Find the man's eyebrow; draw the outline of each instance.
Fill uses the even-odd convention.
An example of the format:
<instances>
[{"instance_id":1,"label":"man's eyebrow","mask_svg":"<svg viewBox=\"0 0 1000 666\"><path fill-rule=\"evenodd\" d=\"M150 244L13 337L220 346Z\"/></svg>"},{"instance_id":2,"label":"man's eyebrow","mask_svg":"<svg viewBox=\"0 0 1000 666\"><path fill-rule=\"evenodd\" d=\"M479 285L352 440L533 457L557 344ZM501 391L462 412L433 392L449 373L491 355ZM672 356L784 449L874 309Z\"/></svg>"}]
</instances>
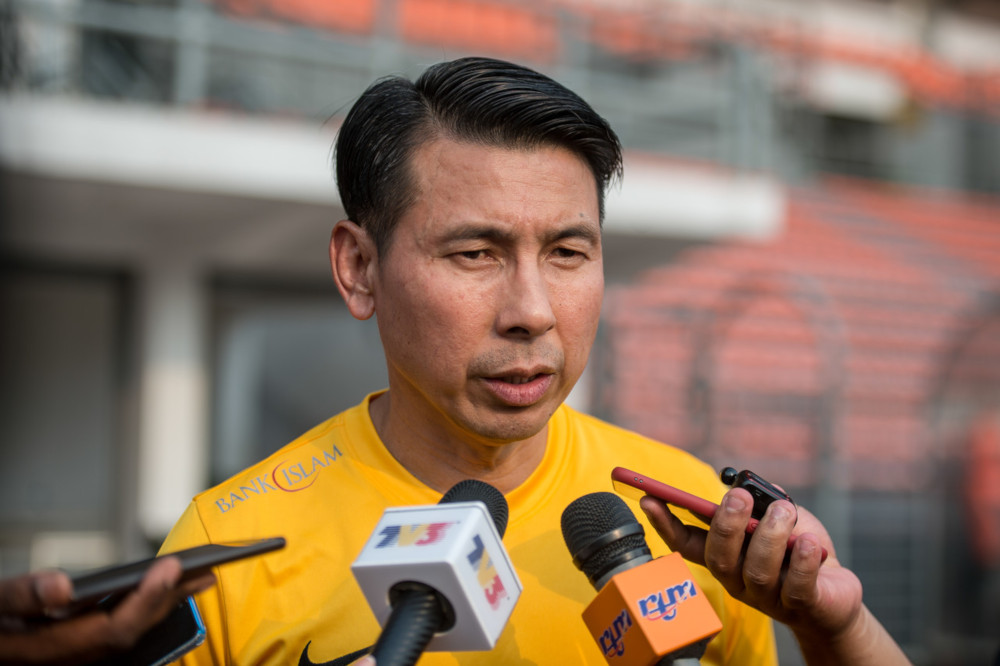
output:
<instances>
[{"instance_id":1,"label":"man's eyebrow","mask_svg":"<svg viewBox=\"0 0 1000 666\"><path fill-rule=\"evenodd\" d=\"M555 231L547 241L554 242L564 239L573 238L579 238L593 244L600 244L601 234L599 229L595 229L592 225L582 224L578 224Z\"/></svg>"},{"instance_id":2,"label":"man's eyebrow","mask_svg":"<svg viewBox=\"0 0 1000 666\"><path fill-rule=\"evenodd\" d=\"M458 226L447 231L441 238L444 242L451 242L473 240L485 240L500 244L515 242L517 234L506 227L490 224L469 223ZM554 230L546 235L545 242L550 243L565 239L578 238L593 244L599 244L601 236L599 229L595 229L593 225L581 224L573 224L573 225Z\"/></svg>"},{"instance_id":3,"label":"man's eyebrow","mask_svg":"<svg viewBox=\"0 0 1000 666\"><path fill-rule=\"evenodd\" d=\"M448 242L472 240L487 240L497 242L513 241L514 234L505 228L494 225L484 224L468 223L456 227L449 230L442 236L442 240Z\"/></svg>"}]
</instances>

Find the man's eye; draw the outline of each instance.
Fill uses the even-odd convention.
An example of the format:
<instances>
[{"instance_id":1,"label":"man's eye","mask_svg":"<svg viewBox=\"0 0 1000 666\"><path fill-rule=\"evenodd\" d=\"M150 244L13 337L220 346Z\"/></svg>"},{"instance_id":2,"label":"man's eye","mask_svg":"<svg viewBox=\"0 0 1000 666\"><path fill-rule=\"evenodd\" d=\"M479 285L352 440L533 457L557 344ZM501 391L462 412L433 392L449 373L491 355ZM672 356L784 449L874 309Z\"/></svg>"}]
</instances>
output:
<instances>
[{"instance_id":1,"label":"man's eye","mask_svg":"<svg viewBox=\"0 0 1000 666\"><path fill-rule=\"evenodd\" d=\"M461 257L472 260L477 260L482 258L486 255L484 250L468 250L458 253Z\"/></svg>"},{"instance_id":2,"label":"man's eye","mask_svg":"<svg viewBox=\"0 0 1000 666\"><path fill-rule=\"evenodd\" d=\"M558 248L554 251L554 255L559 258L565 259L574 258L583 255L579 251L569 248Z\"/></svg>"}]
</instances>

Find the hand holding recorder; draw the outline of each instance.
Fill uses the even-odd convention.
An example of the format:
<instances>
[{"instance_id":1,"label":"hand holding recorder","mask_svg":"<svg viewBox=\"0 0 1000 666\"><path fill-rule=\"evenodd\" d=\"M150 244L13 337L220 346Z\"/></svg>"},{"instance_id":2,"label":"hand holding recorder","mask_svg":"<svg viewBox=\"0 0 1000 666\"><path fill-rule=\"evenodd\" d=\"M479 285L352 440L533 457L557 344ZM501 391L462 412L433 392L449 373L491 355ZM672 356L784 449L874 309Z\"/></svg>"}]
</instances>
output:
<instances>
[{"instance_id":1,"label":"hand holding recorder","mask_svg":"<svg viewBox=\"0 0 1000 666\"><path fill-rule=\"evenodd\" d=\"M741 486L728 491L709 519L709 530L683 523L662 500L647 494L639 502L653 526L671 549L690 561L705 566L732 596L790 627L798 641L807 663L812 666L850 663L855 666L898 665L911 664L904 653L862 602L862 586L856 575L839 563L831 540L823 525L807 510L783 499L771 501L760 520L751 529L755 496Z\"/></svg>"},{"instance_id":2,"label":"hand holding recorder","mask_svg":"<svg viewBox=\"0 0 1000 666\"><path fill-rule=\"evenodd\" d=\"M615 467L612 472L613 485L618 493L637 500L647 494L685 511L705 525L710 525L719 507L712 502L623 467ZM752 497L751 517L745 528L746 534L753 534L771 503L779 499L792 503L793 523L797 516L795 506L790 496L746 469L738 474L731 468L725 468L722 473L722 480L734 486L746 489ZM786 544L790 550L797 538L795 534L791 534ZM828 554L825 548L821 546L821 562L826 560Z\"/></svg>"}]
</instances>

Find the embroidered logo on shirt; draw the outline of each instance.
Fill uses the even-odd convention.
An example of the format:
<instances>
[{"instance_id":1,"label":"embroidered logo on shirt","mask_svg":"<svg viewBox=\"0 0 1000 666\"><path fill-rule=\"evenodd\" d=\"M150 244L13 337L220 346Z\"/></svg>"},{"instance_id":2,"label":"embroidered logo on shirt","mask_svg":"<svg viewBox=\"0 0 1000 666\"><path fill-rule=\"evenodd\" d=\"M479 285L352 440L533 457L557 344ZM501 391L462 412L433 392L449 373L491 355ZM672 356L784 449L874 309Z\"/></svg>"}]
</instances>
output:
<instances>
[{"instance_id":1,"label":"embroidered logo on shirt","mask_svg":"<svg viewBox=\"0 0 1000 666\"><path fill-rule=\"evenodd\" d=\"M298 492L306 489L313 485L322 471L343 455L335 445L331 451L324 451L305 460L283 459L276 464L269 474L262 474L233 490L227 496L216 499L215 504L221 513L226 513L236 508L243 503L270 492Z\"/></svg>"}]
</instances>

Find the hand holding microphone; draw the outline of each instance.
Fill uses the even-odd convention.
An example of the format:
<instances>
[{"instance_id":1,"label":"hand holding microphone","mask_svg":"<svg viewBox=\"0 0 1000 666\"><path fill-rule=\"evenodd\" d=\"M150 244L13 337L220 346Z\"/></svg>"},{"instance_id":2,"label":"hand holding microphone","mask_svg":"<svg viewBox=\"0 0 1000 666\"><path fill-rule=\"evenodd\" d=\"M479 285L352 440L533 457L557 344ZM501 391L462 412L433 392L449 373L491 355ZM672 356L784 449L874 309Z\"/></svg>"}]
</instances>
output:
<instances>
[{"instance_id":1,"label":"hand holding microphone","mask_svg":"<svg viewBox=\"0 0 1000 666\"><path fill-rule=\"evenodd\" d=\"M681 557L675 554L653 560L643 535L643 529L623 500L612 493L592 493L575 500L562 514L562 532L575 565L583 571L598 592L597 598L584 610L583 618L609 664L637 666L696 664L704 652L707 642L722 629L721 623Z\"/></svg>"},{"instance_id":2,"label":"hand holding microphone","mask_svg":"<svg viewBox=\"0 0 1000 666\"><path fill-rule=\"evenodd\" d=\"M371 653L379 666L413 665L424 650L451 651L488 650L495 645L523 589L500 539L506 527L508 508L504 495L487 483L470 479L453 486L437 505L387 509L351 569L366 598L384 628Z\"/></svg>"}]
</instances>

